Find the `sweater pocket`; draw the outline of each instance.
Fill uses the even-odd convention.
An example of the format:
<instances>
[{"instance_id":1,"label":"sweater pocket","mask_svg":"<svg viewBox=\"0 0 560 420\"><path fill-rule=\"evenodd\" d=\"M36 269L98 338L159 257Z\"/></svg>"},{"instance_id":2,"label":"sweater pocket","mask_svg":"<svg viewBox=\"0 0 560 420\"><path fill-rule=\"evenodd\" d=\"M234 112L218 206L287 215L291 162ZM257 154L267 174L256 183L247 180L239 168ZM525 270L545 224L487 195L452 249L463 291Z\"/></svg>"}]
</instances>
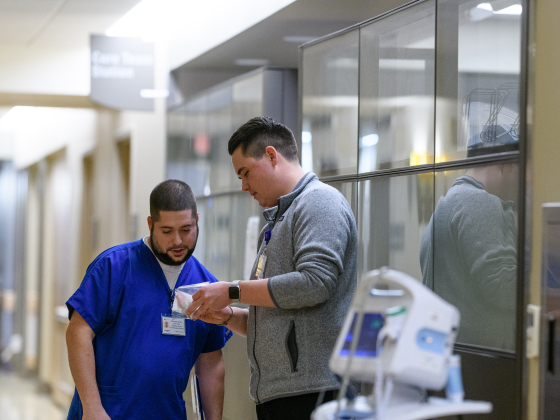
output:
<instances>
[{"instance_id":1,"label":"sweater pocket","mask_svg":"<svg viewBox=\"0 0 560 420\"><path fill-rule=\"evenodd\" d=\"M295 321L291 319L285 342L286 349L287 353L290 363L292 372L297 372L298 353L298 349L296 340Z\"/></svg>"}]
</instances>

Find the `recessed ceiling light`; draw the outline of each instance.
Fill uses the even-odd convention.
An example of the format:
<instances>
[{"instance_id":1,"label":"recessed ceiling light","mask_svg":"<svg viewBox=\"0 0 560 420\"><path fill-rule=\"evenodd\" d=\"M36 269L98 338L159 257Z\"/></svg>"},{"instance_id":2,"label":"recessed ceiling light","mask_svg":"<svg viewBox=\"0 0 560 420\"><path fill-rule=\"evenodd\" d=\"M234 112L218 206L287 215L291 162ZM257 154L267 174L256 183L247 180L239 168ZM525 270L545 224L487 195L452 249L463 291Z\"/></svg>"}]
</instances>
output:
<instances>
[{"instance_id":1,"label":"recessed ceiling light","mask_svg":"<svg viewBox=\"0 0 560 420\"><path fill-rule=\"evenodd\" d=\"M379 138L377 134L368 134L370 135L363 136L361 140L361 146L363 147L367 147L372 146L378 144L378 142Z\"/></svg>"},{"instance_id":2,"label":"recessed ceiling light","mask_svg":"<svg viewBox=\"0 0 560 420\"><path fill-rule=\"evenodd\" d=\"M186 16L189 11L186 2L182 2L177 0L168 0L164 1L159 4L157 0L142 0L106 31L106 36L136 37L140 37L147 41L159 40L168 38L171 32L171 28L174 22L170 23L170 16L175 16L179 15ZM175 10L175 14L171 13Z\"/></svg>"},{"instance_id":3,"label":"recessed ceiling light","mask_svg":"<svg viewBox=\"0 0 560 420\"><path fill-rule=\"evenodd\" d=\"M216 39L227 36L227 39L237 34L295 1L296 0L268 0L264 2L260 0L215 0L201 1L179 0L143 0L138 3L106 31L106 36L129 37L140 37L147 41L171 41L184 38L203 37L212 38L215 47ZM216 11L222 13L227 19L215 18ZM208 36L210 27L212 36ZM208 25L211 20L215 25ZM205 39L202 43L209 43Z\"/></svg>"},{"instance_id":4,"label":"recessed ceiling light","mask_svg":"<svg viewBox=\"0 0 560 420\"><path fill-rule=\"evenodd\" d=\"M313 40L317 38L316 36L285 36L283 39L285 42L302 44Z\"/></svg>"},{"instance_id":5,"label":"recessed ceiling light","mask_svg":"<svg viewBox=\"0 0 560 420\"><path fill-rule=\"evenodd\" d=\"M469 13L471 21L481 21L488 18L492 17L494 13L491 3L481 3L471 9L470 9Z\"/></svg>"},{"instance_id":6,"label":"recessed ceiling light","mask_svg":"<svg viewBox=\"0 0 560 420\"><path fill-rule=\"evenodd\" d=\"M522 13L522 6L519 4L515 4L509 7L496 11L495 14L499 14L516 15L521 15Z\"/></svg>"},{"instance_id":7,"label":"recessed ceiling light","mask_svg":"<svg viewBox=\"0 0 560 420\"><path fill-rule=\"evenodd\" d=\"M477 5L477 8L490 11L493 11L492 5L489 3L479 3L481 4Z\"/></svg>"},{"instance_id":8,"label":"recessed ceiling light","mask_svg":"<svg viewBox=\"0 0 560 420\"><path fill-rule=\"evenodd\" d=\"M258 59L244 58L242 59L236 59L234 63L239 66L264 66L268 64L269 63L269 59Z\"/></svg>"},{"instance_id":9,"label":"recessed ceiling light","mask_svg":"<svg viewBox=\"0 0 560 420\"><path fill-rule=\"evenodd\" d=\"M169 91L166 89L142 89L140 92L140 96L143 98L167 98L169 95Z\"/></svg>"},{"instance_id":10,"label":"recessed ceiling light","mask_svg":"<svg viewBox=\"0 0 560 420\"><path fill-rule=\"evenodd\" d=\"M29 115L29 110L34 110L35 108L31 106L14 106L0 118L0 129L9 130L14 130L26 124L26 122L30 120Z\"/></svg>"}]
</instances>

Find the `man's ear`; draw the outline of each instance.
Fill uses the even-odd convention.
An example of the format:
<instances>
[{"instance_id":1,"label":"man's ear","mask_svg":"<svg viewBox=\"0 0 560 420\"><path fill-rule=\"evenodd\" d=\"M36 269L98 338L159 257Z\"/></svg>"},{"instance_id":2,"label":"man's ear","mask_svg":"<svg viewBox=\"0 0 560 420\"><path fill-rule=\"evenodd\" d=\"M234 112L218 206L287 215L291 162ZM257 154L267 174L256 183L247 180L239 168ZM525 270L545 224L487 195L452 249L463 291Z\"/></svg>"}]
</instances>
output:
<instances>
[{"instance_id":1,"label":"man's ear","mask_svg":"<svg viewBox=\"0 0 560 420\"><path fill-rule=\"evenodd\" d=\"M197 211L196 223L198 224L199 220L199 214Z\"/></svg>"},{"instance_id":2,"label":"man's ear","mask_svg":"<svg viewBox=\"0 0 560 420\"><path fill-rule=\"evenodd\" d=\"M267 146L265 150L265 158L271 161L272 165L275 166L278 164L278 160L279 154L277 150L272 146Z\"/></svg>"},{"instance_id":3,"label":"man's ear","mask_svg":"<svg viewBox=\"0 0 560 420\"><path fill-rule=\"evenodd\" d=\"M151 216L148 216L147 218L148 226L151 233L152 230L152 220Z\"/></svg>"}]
</instances>

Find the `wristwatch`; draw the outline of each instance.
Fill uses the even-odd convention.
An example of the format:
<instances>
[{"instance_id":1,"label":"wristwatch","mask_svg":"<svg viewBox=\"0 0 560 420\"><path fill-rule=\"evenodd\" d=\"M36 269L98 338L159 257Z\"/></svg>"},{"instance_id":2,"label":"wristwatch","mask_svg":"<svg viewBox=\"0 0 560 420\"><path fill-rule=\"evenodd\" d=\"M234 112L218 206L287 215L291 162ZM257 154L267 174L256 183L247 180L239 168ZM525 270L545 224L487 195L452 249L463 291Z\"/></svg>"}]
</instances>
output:
<instances>
[{"instance_id":1,"label":"wristwatch","mask_svg":"<svg viewBox=\"0 0 560 420\"><path fill-rule=\"evenodd\" d=\"M229 299L230 299L234 302L239 302L240 298L240 288L239 284L240 280L236 280L232 282L231 283L228 290L229 292Z\"/></svg>"}]
</instances>

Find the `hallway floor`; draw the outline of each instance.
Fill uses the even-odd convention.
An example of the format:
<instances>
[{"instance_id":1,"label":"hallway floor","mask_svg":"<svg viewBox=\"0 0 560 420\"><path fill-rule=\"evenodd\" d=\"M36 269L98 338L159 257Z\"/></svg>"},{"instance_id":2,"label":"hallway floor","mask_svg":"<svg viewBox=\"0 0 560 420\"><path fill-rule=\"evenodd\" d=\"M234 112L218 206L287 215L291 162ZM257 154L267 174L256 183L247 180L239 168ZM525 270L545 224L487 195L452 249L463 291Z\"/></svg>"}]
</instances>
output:
<instances>
[{"instance_id":1,"label":"hallway floor","mask_svg":"<svg viewBox=\"0 0 560 420\"><path fill-rule=\"evenodd\" d=\"M61 420L66 419L66 412L61 409L54 404L50 396L46 394L41 394L37 392L37 382L31 379L24 379L14 374L8 372L0 371L0 420Z\"/></svg>"}]
</instances>

